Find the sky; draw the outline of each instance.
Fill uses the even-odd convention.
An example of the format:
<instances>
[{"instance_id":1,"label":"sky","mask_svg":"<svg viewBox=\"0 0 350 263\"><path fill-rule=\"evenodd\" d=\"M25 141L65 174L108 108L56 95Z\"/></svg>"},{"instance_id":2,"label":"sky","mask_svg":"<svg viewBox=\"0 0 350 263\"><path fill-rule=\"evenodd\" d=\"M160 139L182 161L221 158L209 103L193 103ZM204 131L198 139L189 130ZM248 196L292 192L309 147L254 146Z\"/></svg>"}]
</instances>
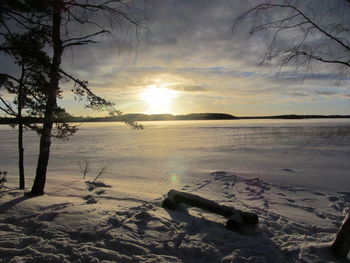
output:
<instances>
[{"instance_id":1,"label":"sky","mask_svg":"<svg viewBox=\"0 0 350 263\"><path fill-rule=\"evenodd\" d=\"M120 30L115 33L117 40L112 41L107 37L99 38L100 43L65 51L63 59L63 68L78 77L89 81L89 87L97 94L114 102L116 108L125 113L162 113L181 114L205 112L220 112L239 116L291 114L350 114L350 96L349 83L346 78L341 82L334 80L337 76L335 69L328 65L314 65L312 72L302 69L296 72L294 67L259 66L268 44L261 34L250 38L248 26L244 24L236 32L231 30L235 17L259 2L254 0L244 1L220 0L154 0L147 5L146 33L128 34ZM64 98L59 102L71 115L96 116L106 115L106 112L97 112L84 108L83 104L74 100L74 96L70 91L72 83L62 84Z\"/></svg>"}]
</instances>

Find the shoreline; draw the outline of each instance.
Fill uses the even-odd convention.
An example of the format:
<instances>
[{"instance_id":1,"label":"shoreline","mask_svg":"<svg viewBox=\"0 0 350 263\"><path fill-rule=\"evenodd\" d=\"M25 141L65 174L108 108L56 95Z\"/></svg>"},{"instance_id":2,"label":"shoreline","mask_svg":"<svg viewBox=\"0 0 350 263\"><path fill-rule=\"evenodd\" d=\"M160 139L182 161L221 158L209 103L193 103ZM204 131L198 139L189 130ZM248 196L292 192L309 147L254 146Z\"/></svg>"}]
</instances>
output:
<instances>
[{"instance_id":1,"label":"shoreline","mask_svg":"<svg viewBox=\"0 0 350 263\"><path fill-rule=\"evenodd\" d=\"M202 114L179 115L159 114L154 115L134 114L127 114L116 117L75 117L63 119L56 119L54 123L80 123L103 122L136 122L171 121L177 121L214 120L223 120L221 121L230 120L304 120L327 119L350 119L350 115L287 115L265 116L245 116L239 117L227 114L225 114L221 117L213 117L209 114L204 117L201 117ZM39 124L43 123L43 118L23 117L23 124ZM0 125L17 125L18 123L16 118L2 117L4 118L0 118Z\"/></svg>"}]
</instances>

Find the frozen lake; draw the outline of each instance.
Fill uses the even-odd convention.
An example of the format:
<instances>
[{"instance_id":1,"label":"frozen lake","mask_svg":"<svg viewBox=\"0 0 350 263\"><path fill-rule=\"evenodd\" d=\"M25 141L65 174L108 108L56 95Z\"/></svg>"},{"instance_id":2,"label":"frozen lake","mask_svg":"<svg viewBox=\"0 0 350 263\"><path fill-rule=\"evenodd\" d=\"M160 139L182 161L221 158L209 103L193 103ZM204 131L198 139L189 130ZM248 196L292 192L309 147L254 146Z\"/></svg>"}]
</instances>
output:
<instances>
[{"instance_id":1,"label":"frozen lake","mask_svg":"<svg viewBox=\"0 0 350 263\"><path fill-rule=\"evenodd\" d=\"M145 185L145 191L150 191L154 188L164 187L164 190L175 186L190 185L201 182L204 175L214 171L228 171L238 175L261 178L269 182L322 190L343 191L348 190L350 183L350 120L245 120L201 121L144 122L145 129L140 131L132 131L126 125L119 123L83 123L76 135L65 141L53 139L47 179L61 175L82 176L78 162L85 159L90 163L91 171L86 177L91 180L97 173L100 167L109 166L103 177L126 181L136 185ZM0 128L1 151L0 156L0 170L8 170L10 181L17 181L17 131L3 124ZM35 174L39 138L33 131L25 131L25 173L30 178ZM29 179L27 186L32 185Z\"/></svg>"}]
</instances>

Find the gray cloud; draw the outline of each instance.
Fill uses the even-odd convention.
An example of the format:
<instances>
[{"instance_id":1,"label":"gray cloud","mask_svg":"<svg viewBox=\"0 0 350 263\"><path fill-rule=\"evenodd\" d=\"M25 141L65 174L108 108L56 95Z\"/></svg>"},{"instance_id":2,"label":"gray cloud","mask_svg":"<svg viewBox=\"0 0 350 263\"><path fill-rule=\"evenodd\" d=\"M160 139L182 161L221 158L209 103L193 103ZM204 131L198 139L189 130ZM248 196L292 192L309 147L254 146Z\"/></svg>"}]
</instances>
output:
<instances>
[{"instance_id":1,"label":"gray cloud","mask_svg":"<svg viewBox=\"0 0 350 263\"><path fill-rule=\"evenodd\" d=\"M178 103L189 101L193 104L202 104L206 106L209 102L218 106L225 105L223 110L234 109L235 104L266 104L303 103L317 100L326 97L331 99L348 98L349 94L346 83L334 84L335 76L329 66L317 66L315 72L295 72L295 68L266 68L258 65L264 53L266 43L261 35L254 38L247 39L247 26L243 24L242 30L231 32L231 28L234 18L243 11L258 2L254 0L244 1L220 0L154 0L148 8L150 19L147 25L151 34L146 36L139 34L141 41L132 43L131 35L122 29L115 32L113 39L106 37L99 38L100 44L81 47L65 53L63 66L79 78L89 80L90 87L94 89L97 93L119 102L123 106L121 99L125 100L125 104L132 105L131 100L137 100L137 94L143 89L155 83L159 83L179 92ZM329 21L332 14L328 14L324 21ZM288 40L280 43L286 45Z\"/></svg>"},{"instance_id":2,"label":"gray cloud","mask_svg":"<svg viewBox=\"0 0 350 263\"><path fill-rule=\"evenodd\" d=\"M208 89L202 86L180 85L178 86L173 87L174 90L182 91L187 92L203 92L208 91Z\"/></svg>"}]
</instances>

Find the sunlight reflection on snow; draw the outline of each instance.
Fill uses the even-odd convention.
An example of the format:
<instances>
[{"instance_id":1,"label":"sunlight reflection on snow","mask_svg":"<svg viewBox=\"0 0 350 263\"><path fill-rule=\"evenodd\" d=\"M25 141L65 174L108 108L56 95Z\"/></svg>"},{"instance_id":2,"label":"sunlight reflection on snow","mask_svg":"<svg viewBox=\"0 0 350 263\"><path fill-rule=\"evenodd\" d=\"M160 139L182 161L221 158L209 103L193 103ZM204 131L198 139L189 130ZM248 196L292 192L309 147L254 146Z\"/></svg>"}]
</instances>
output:
<instances>
[{"instance_id":1,"label":"sunlight reflection on snow","mask_svg":"<svg viewBox=\"0 0 350 263\"><path fill-rule=\"evenodd\" d=\"M177 181L177 174L176 176L175 174L171 176L172 181L175 181L173 182Z\"/></svg>"}]
</instances>

